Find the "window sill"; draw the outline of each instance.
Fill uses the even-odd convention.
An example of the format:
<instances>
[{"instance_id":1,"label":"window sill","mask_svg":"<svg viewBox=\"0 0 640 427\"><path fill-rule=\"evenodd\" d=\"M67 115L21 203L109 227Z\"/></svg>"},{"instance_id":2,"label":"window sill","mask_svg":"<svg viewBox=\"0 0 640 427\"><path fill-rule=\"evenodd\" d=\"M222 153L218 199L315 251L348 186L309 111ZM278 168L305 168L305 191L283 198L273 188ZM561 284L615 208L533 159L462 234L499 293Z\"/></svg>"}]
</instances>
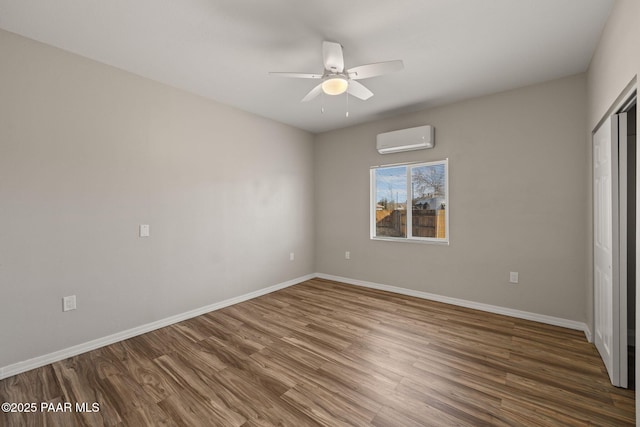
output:
<instances>
[{"instance_id":1,"label":"window sill","mask_svg":"<svg viewBox=\"0 0 640 427\"><path fill-rule=\"evenodd\" d=\"M433 245L442 245L449 246L449 240L443 240L411 239L405 238L383 237L374 237L370 237L371 240L382 241L398 242L403 243L413 243Z\"/></svg>"}]
</instances>

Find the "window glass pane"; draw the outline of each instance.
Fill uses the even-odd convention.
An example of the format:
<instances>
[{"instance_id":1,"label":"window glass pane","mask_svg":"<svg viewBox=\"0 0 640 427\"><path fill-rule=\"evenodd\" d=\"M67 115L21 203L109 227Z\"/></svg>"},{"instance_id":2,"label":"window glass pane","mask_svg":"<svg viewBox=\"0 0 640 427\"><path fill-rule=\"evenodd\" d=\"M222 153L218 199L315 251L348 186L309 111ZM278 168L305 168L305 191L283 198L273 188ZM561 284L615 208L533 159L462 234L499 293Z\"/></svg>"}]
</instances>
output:
<instances>
[{"instance_id":1,"label":"window glass pane","mask_svg":"<svg viewBox=\"0 0 640 427\"><path fill-rule=\"evenodd\" d=\"M406 231L407 181L407 166L400 166L398 167L382 168L375 170L376 206L376 236L397 237L407 237Z\"/></svg>"},{"instance_id":2,"label":"window glass pane","mask_svg":"<svg viewBox=\"0 0 640 427\"><path fill-rule=\"evenodd\" d=\"M445 166L443 163L413 167L411 171L412 213L412 233L413 237L420 237L446 239L446 183L445 179L446 175Z\"/></svg>"},{"instance_id":3,"label":"window glass pane","mask_svg":"<svg viewBox=\"0 0 640 427\"><path fill-rule=\"evenodd\" d=\"M448 243L449 239L448 232L448 160L380 167L371 169L372 197L371 216L372 238L407 240L426 242Z\"/></svg>"}]
</instances>

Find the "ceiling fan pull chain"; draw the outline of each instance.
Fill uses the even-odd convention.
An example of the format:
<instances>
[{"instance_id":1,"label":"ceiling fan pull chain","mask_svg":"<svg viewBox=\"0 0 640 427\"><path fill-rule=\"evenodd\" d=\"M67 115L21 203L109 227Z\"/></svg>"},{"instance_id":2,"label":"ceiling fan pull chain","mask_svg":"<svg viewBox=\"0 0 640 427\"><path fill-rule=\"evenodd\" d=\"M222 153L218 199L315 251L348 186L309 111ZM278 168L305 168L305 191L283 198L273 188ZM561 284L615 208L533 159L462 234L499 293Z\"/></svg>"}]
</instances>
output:
<instances>
[{"instance_id":1,"label":"ceiling fan pull chain","mask_svg":"<svg viewBox=\"0 0 640 427\"><path fill-rule=\"evenodd\" d=\"M346 116L348 119L349 115L349 93L347 89L346 94Z\"/></svg>"}]
</instances>

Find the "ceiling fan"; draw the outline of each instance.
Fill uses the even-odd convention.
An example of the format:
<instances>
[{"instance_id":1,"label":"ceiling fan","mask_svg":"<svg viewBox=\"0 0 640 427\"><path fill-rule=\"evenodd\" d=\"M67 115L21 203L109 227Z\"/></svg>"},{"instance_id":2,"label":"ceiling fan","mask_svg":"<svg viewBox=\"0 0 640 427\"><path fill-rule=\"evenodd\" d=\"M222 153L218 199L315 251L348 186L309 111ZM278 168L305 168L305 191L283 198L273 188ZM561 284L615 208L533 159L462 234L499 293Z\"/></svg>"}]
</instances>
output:
<instances>
[{"instance_id":1,"label":"ceiling fan","mask_svg":"<svg viewBox=\"0 0 640 427\"><path fill-rule=\"evenodd\" d=\"M346 92L362 100L366 100L373 96L372 92L358 81L364 79L402 70L404 66L402 60L395 60L358 66L344 70L344 61L342 47L339 43L323 41L322 47L324 68L323 74L287 72L272 72L268 74L279 76L298 78L319 79L323 81L313 88L300 102L308 102L322 93L330 95L338 95Z\"/></svg>"}]
</instances>

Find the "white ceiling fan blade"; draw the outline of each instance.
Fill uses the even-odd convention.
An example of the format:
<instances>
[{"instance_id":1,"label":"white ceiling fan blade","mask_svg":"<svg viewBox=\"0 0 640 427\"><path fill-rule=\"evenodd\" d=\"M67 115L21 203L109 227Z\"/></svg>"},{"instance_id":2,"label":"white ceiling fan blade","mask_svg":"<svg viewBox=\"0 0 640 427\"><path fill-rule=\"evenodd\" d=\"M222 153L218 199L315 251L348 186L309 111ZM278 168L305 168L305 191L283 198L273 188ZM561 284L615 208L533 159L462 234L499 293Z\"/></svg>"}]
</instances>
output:
<instances>
[{"instance_id":1,"label":"white ceiling fan blade","mask_svg":"<svg viewBox=\"0 0 640 427\"><path fill-rule=\"evenodd\" d=\"M402 60L394 60L383 62L375 63L354 67L348 70L347 73L350 79L356 80L368 78L402 70L404 67Z\"/></svg>"},{"instance_id":2,"label":"white ceiling fan blade","mask_svg":"<svg viewBox=\"0 0 640 427\"><path fill-rule=\"evenodd\" d=\"M301 101L302 102L306 102L311 100L318 96L322 91L322 84L319 84L310 91Z\"/></svg>"},{"instance_id":3,"label":"white ceiling fan blade","mask_svg":"<svg viewBox=\"0 0 640 427\"><path fill-rule=\"evenodd\" d=\"M366 100L373 96L373 94L370 90L360 83L356 81L349 81L349 84L347 90L348 93L362 100Z\"/></svg>"},{"instance_id":4,"label":"white ceiling fan blade","mask_svg":"<svg viewBox=\"0 0 640 427\"><path fill-rule=\"evenodd\" d=\"M314 79L318 79L322 78L322 74L303 73L287 72L269 72L270 75L273 75L282 77L303 78Z\"/></svg>"},{"instance_id":5,"label":"white ceiling fan blade","mask_svg":"<svg viewBox=\"0 0 640 427\"><path fill-rule=\"evenodd\" d=\"M340 73L344 70L344 63L342 46L338 43L323 41L323 57L325 69L333 72Z\"/></svg>"}]
</instances>

